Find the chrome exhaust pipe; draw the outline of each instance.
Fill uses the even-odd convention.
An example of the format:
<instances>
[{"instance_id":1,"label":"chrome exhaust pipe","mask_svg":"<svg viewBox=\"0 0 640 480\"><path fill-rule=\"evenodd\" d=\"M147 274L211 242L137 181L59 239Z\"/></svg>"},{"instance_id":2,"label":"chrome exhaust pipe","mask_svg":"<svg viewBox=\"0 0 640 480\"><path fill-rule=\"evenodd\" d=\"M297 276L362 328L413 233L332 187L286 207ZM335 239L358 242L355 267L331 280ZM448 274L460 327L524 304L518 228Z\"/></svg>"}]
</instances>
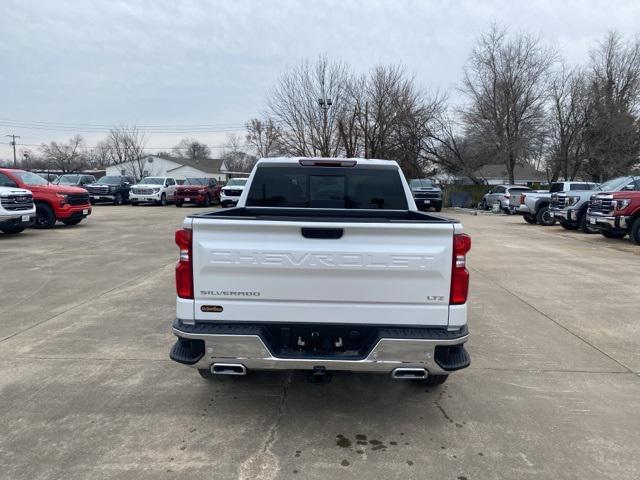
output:
<instances>
[{"instance_id":1,"label":"chrome exhaust pipe","mask_svg":"<svg viewBox=\"0 0 640 480\"><path fill-rule=\"evenodd\" d=\"M401 367L393 370L391 375L393 379L426 379L429 373L423 368L411 368Z\"/></svg>"},{"instance_id":2,"label":"chrome exhaust pipe","mask_svg":"<svg viewBox=\"0 0 640 480\"><path fill-rule=\"evenodd\" d=\"M211 367L211 373L218 375L247 375L247 370L245 366L241 364L214 363Z\"/></svg>"}]
</instances>

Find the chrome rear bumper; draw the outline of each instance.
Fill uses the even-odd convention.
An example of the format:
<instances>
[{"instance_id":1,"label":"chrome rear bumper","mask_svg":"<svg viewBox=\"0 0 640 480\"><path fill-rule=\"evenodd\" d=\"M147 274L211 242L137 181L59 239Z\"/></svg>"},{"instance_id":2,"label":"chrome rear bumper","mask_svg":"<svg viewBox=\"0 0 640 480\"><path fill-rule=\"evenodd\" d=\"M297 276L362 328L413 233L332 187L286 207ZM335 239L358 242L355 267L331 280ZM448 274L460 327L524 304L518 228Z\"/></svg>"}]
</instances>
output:
<instances>
[{"instance_id":1,"label":"chrome rear bumper","mask_svg":"<svg viewBox=\"0 0 640 480\"><path fill-rule=\"evenodd\" d=\"M240 364L249 370L312 370L321 366L328 371L374 372L391 374L396 368L423 368L430 374L444 374L467 367L470 362L469 356L463 346L469 335L465 327L457 337L453 331L450 338L380 338L363 358L308 357L310 358L274 356L260 336L256 334L212 333L195 333L184 331L174 325L173 333L179 338L171 352L171 359L199 369L209 369L214 363L231 364ZM189 340L204 341L204 348L196 355L189 357Z\"/></svg>"}]
</instances>

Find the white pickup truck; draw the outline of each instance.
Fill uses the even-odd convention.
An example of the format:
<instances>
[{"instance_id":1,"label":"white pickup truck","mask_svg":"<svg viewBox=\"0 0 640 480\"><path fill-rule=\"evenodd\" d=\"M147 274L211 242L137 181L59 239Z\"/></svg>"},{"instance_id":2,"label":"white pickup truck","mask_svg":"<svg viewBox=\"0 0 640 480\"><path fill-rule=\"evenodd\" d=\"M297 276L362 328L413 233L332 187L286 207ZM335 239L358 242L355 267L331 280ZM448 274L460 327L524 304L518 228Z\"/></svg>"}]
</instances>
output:
<instances>
[{"instance_id":1,"label":"white pickup truck","mask_svg":"<svg viewBox=\"0 0 640 480\"><path fill-rule=\"evenodd\" d=\"M36 209L33 200L32 192L28 190L12 187L7 187L0 183L0 231L6 234L15 234L19 233L32 224L36 214ZM0 173L0 182L3 182L3 174Z\"/></svg>"},{"instance_id":2,"label":"white pickup truck","mask_svg":"<svg viewBox=\"0 0 640 480\"><path fill-rule=\"evenodd\" d=\"M314 382L325 382L332 370L386 373L397 379L414 379L429 384L443 384L450 372L467 367L471 360L463 345L468 339L467 318L468 272L465 259L471 243L458 221L418 211L408 185L397 163L385 160L290 158L260 159L251 174L236 208L188 216L175 238L181 254L176 268L177 314L172 331L178 338L169 355L174 361L195 367L204 378L211 379L218 375L244 375L253 370L307 370Z\"/></svg>"}]
</instances>

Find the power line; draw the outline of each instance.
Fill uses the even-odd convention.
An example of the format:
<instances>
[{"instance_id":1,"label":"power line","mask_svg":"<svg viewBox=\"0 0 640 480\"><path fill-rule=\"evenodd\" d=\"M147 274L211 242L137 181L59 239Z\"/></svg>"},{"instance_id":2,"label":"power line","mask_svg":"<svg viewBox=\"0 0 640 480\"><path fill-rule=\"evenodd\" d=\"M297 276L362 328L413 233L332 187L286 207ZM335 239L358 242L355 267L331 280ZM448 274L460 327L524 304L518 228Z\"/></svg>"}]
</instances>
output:
<instances>
[{"instance_id":1,"label":"power line","mask_svg":"<svg viewBox=\"0 0 640 480\"><path fill-rule=\"evenodd\" d=\"M151 147L145 146L143 150L171 150L176 146L158 147ZM205 145L211 149L221 149L226 148L226 145ZM17 145L28 147L41 147L43 144L31 144L21 143ZM99 147L98 145L90 145L85 147L91 149ZM5 145L11 145L13 142L0 142L0 144ZM16 138L20 138L18 135Z\"/></svg>"},{"instance_id":2,"label":"power line","mask_svg":"<svg viewBox=\"0 0 640 480\"><path fill-rule=\"evenodd\" d=\"M133 123L125 122L101 123L79 122L58 122L31 120L24 120L4 118L0 118L0 122L11 122L25 124L32 124L44 126L55 126L101 128L112 128L120 125L127 126L133 126L149 128L217 128L244 127L245 123L236 122L214 123L177 124L148 124L132 122Z\"/></svg>"},{"instance_id":3,"label":"power line","mask_svg":"<svg viewBox=\"0 0 640 480\"><path fill-rule=\"evenodd\" d=\"M26 125L10 122L4 122L0 121L0 126L16 129L53 131L77 133L108 133L113 129L119 127L103 128L73 127L62 126L58 127L54 126L46 126ZM226 133L236 132L244 129L244 127L212 128L208 128L160 129L142 128L136 127L138 131L144 133L167 134L181 134L214 133Z\"/></svg>"}]
</instances>

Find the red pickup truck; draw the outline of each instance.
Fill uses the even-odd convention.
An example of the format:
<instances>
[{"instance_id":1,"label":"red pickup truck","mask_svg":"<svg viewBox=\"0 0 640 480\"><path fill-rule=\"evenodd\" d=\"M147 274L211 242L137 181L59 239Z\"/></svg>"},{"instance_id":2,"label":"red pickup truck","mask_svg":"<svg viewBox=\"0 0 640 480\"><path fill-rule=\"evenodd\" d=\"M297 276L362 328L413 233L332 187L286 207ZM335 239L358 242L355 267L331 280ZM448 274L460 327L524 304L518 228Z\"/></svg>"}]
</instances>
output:
<instances>
[{"instance_id":1,"label":"red pickup truck","mask_svg":"<svg viewBox=\"0 0 640 480\"><path fill-rule=\"evenodd\" d=\"M624 190L619 192L601 193L592 196L590 200L587 215L587 221L592 225L599 229L601 234L608 238L622 238L628 234L634 243L640 245L640 191L634 191ZM638 180L638 190L640 190L640 180Z\"/></svg>"},{"instance_id":2,"label":"red pickup truck","mask_svg":"<svg viewBox=\"0 0 640 480\"><path fill-rule=\"evenodd\" d=\"M194 203L207 207L214 203L220 203L221 186L215 178L187 178L184 183L176 188L175 195L175 203L176 207L181 207L186 203Z\"/></svg>"},{"instance_id":3,"label":"red pickup truck","mask_svg":"<svg viewBox=\"0 0 640 480\"><path fill-rule=\"evenodd\" d=\"M52 228L57 220L67 225L74 225L79 223L91 213L92 209L88 192L82 188L50 184L43 178L33 173L22 170L14 169L0 168L0 175L4 176L4 183L31 191L36 208L36 217L33 228Z\"/></svg>"}]
</instances>

